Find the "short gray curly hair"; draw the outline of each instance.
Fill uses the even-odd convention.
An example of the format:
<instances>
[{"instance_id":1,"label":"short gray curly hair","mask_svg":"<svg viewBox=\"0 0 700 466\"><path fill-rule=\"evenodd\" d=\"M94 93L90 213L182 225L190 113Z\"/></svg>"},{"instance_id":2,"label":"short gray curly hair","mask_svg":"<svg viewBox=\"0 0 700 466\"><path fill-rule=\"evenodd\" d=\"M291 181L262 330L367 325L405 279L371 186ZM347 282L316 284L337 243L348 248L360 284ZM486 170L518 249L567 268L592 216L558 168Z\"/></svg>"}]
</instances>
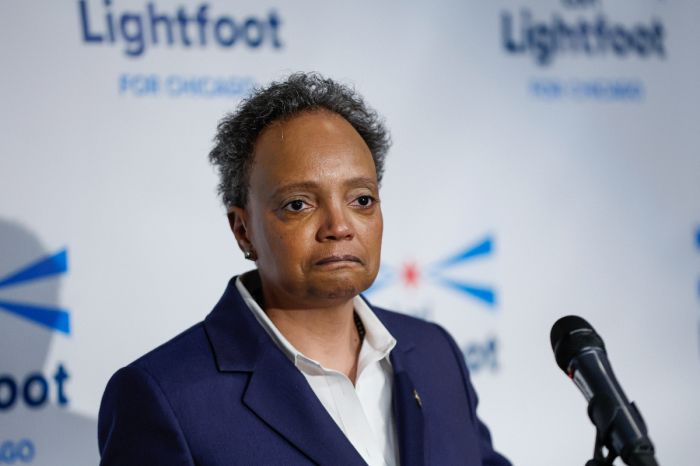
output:
<instances>
[{"instance_id":1,"label":"short gray curly hair","mask_svg":"<svg viewBox=\"0 0 700 466\"><path fill-rule=\"evenodd\" d=\"M285 80L272 83L266 87L258 87L240 103L237 109L219 122L214 147L209 155L210 162L217 168L220 180L218 190L226 207L244 207L248 199L249 177L253 159L254 144L262 130L278 121L288 119L302 112L324 110L332 112L345 118L361 136L369 148L374 160L378 182L382 179L384 168L384 159L391 145L391 138L383 119L372 109L365 104L363 99L354 89L323 77L316 73L299 73L292 74Z\"/></svg>"}]
</instances>

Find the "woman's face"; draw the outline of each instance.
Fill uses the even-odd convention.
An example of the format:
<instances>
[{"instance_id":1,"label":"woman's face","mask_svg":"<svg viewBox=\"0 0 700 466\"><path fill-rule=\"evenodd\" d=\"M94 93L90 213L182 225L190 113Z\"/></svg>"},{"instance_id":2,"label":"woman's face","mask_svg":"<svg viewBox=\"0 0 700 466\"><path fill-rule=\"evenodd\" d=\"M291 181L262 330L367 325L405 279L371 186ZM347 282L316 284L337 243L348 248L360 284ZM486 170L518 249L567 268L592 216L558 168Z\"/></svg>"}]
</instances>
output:
<instances>
[{"instance_id":1,"label":"woman's face","mask_svg":"<svg viewBox=\"0 0 700 466\"><path fill-rule=\"evenodd\" d=\"M379 268L383 224L375 166L370 150L359 134L343 117L327 112L304 113L265 129L256 141L250 179L248 202L241 215L246 227L246 236L256 256L265 296L269 306L289 307L329 306L330 301L343 302L369 288L375 279Z\"/></svg>"}]
</instances>

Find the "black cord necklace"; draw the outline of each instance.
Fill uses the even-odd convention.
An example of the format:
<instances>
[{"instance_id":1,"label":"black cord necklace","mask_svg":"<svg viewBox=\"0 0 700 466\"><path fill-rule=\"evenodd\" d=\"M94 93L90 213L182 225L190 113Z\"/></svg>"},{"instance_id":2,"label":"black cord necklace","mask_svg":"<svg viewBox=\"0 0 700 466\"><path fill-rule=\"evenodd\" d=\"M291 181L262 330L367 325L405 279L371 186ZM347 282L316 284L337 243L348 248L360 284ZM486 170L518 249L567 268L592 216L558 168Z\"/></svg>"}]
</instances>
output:
<instances>
[{"instance_id":1,"label":"black cord necklace","mask_svg":"<svg viewBox=\"0 0 700 466\"><path fill-rule=\"evenodd\" d=\"M361 343L364 339L366 334L366 330L360 318L357 313L358 312L353 311L353 314L354 322L356 326L359 336Z\"/></svg>"}]
</instances>

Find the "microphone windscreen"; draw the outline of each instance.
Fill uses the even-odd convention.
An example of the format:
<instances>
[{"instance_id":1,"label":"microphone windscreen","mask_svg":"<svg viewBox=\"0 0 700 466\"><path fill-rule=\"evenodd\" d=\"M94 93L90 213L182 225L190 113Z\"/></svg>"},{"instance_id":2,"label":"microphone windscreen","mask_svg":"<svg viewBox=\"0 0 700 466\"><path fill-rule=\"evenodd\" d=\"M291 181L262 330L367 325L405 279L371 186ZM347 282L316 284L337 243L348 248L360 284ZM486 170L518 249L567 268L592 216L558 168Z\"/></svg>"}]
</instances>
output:
<instances>
[{"instance_id":1,"label":"microphone windscreen","mask_svg":"<svg viewBox=\"0 0 700 466\"><path fill-rule=\"evenodd\" d=\"M590 324L582 318L577 316L566 316L558 320L553 326L550 333L550 339L557 363L564 372L568 373L568 368L573 358L575 357L582 351L589 348L594 348L599 349L605 352L605 347L603 341Z\"/></svg>"}]
</instances>

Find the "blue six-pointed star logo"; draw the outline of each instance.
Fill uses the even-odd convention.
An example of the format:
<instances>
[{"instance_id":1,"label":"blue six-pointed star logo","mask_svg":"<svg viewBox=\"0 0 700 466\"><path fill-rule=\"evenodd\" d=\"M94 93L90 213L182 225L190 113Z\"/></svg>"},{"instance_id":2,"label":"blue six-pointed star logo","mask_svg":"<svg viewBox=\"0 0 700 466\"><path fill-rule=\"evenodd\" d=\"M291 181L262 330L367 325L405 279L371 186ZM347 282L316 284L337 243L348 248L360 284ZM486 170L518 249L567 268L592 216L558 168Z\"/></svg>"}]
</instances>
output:
<instances>
[{"instance_id":1,"label":"blue six-pointed star logo","mask_svg":"<svg viewBox=\"0 0 700 466\"><path fill-rule=\"evenodd\" d=\"M36 281L63 274L67 272L67 251L64 249L53 255L46 256L0 279L0 291L7 288ZM68 334L70 333L69 311L29 303L5 301L0 299L0 309L26 319L39 325Z\"/></svg>"},{"instance_id":2,"label":"blue six-pointed star logo","mask_svg":"<svg viewBox=\"0 0 700 466\"><path fill-rule=\"evenodd\" d=\"M451 256L428 265L421 274L415 264L406 264L401 268L382 264L377 278L372 286L365 294L374 293L401 280L408 286L415 286L419 276L423 276L430 282L473 297L492 308L496 306L496 292L490 287L484 287L460 281L448 277L444 274L453 267L478 257L488 256L493 253L493 238L489 236L484 239L462 250Z\"/></svg>"}]
</instances>

